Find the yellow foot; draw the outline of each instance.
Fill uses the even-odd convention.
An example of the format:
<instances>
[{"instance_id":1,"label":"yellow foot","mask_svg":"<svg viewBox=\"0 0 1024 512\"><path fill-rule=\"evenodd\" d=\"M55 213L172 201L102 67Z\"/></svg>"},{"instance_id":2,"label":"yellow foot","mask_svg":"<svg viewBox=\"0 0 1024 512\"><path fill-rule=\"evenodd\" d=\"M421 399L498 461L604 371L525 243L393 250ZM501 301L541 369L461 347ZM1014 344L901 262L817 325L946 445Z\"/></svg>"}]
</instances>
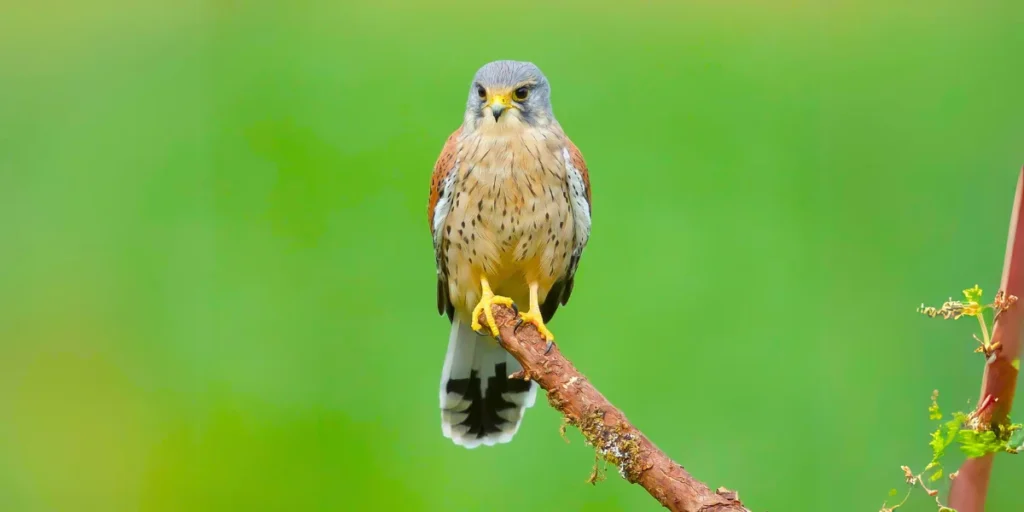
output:
<instances>
[{"instance_id":1,"label":"yellow foot","mask_svg":"<svg viewBox=\"0 0 1024 512\"><path fill-rule=\"evenodd\" d=\"M533 324L544 338L549 344L554 341L554 336L544 323L541 314L531 310L531 311L520 314L520 325L527 323Z\"/></svg>"},{"instance_id":2,"label":"yellow foot","mask_svg":"<svg viewBox=\"0 0 1024 512\"><path fill-rule=\"evenodd\" d=\"M472 329L480 334L485 327L479 323L480 314L482 311L488 324L489 334L496 338L500 338L500 332L496 323L493 312L492 305L497 304L503 304L515 308L513 300L507 297L497 296L492 293L485 291L479 303L474 309L473 314Z\"/></svg>"}]
</instances>

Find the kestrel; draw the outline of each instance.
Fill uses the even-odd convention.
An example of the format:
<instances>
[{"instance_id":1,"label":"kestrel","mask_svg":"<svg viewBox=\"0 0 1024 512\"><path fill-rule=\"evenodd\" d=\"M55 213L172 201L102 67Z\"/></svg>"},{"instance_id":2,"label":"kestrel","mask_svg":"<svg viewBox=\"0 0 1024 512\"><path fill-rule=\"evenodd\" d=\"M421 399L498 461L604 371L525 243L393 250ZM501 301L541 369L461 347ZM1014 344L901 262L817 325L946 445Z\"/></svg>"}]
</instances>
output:
<instances>
[{"instance_id":1,"label":"kestrel","mask_svg":"<svg viewBox=\"0 0 1024 512\"><path fill-rule=\"evenodd\" d=\"M470 86L463 124L448 138L435 165L427 210L436 254L438 310L451 320L451 331L440 383L440 401L443 435L466 448L509 442L520 425L524 411L535 403L536 383L507 377L522 368L495 340L499 334L491 309L491 304L529 304L529 310L520 314L522 322L534 324L549 342L555 338L546 326L560 305L566 304L573 289L574 275L590 233L591 219L589 174L582 156L554 118L550 101L550 85L541 70L530 62L496 61L479 68ZM478 319L482 311L489 325L480 325Z\"/></svg>"}]
</instances>

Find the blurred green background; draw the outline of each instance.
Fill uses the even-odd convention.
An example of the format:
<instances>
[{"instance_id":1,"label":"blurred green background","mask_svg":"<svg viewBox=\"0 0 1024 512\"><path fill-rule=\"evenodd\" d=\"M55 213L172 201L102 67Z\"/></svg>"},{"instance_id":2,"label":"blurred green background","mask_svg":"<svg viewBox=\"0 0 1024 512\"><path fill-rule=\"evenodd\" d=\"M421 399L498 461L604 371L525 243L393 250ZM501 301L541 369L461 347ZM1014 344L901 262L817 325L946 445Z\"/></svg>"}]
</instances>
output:
<instances>
[{"instance_id":1,"label":"blurred green background","mask_svg":"<svg viewBox=\"0 0 1024 512\"><path fill-rule=\"evenodd\" d=\"M982 364L969 339L977 324L928 320L914 312L921 301L936 304L977 282L991 295L999 283L1012 191L1023 159L1024 7L1018 2L659 2L601 7L590 2L402 2L102 0L5 4L0 21L0 283L0 509L5 511L238 510L660 510L652 499L614 474L595 487L585 484L594 457L576 432L567 446L557 433L561 418L541 399L511 445L468 451L441 437L436 391L450 326L435 310L435 269L425 210L430 172L446 136L459 125L472 73L485 62L503 57L535 61L549 76L556 115L589 160L594 194L594 229L571 302L552 324L565 354L657 444L705 482L734 488L754 511L876 511L891 488L903 489L900 464L920 467L928 461L928 395L938 387L945 409L968 409L977 396ZM1022 510L1024 458L998 457L989 510ZM921 494L905 510L935 510Z\"/></svg>"}]
</instances>

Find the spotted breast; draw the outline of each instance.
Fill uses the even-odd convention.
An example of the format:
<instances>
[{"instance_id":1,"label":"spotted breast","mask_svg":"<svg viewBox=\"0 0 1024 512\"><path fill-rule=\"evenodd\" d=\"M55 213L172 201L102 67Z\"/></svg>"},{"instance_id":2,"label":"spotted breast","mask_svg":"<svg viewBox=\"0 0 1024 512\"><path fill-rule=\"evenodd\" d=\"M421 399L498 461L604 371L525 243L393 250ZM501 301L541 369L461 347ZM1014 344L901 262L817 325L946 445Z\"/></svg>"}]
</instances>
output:
<instances>
[{"instance_id":1,"label":"spotted breast","mask_svg":"<svg viewBox=\"0 0 1024 512\"><path fill-rule=\"evenodd\" d=\"M450 300L456 308L470 313L480 297L477 286L481 275L488 277L497 295L505 295L522 304L528 304L528 282L538 282L542 301L557 280L565 275L572 254L574 229L564 154L565 141L558 133L550 130L526 130L517 136L485 135L469 135L459 142L458 161L451 206L442 231L442 250L447 261Z\"/></svg>"}]
</instances>

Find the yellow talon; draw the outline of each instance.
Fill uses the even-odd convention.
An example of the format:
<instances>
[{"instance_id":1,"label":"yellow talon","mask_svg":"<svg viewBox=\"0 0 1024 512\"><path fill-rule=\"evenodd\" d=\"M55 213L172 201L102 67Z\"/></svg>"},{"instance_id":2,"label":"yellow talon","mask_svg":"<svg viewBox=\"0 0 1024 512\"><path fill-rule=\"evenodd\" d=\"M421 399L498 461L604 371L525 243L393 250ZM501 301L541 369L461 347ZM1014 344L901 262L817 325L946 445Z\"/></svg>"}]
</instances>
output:
<instances>
[{"instance_id":1,"label":"yellow talon","mask_svg":"<svg viewBox=\"0 0 1024 512\"><path fill-rule=\"evenodd\" d=\"M514 303L511 298L494 295L490 288L486 278L481 278L482 297L473 312L473 318L471 326L474 331L479 332L485 327L480 324L479 319L481 311L483 312L491 335L496 338L500 338L500 332L493 314L492 304L503 304L514 308Z\"/></svg>"},{"instance_id":2,"label":"yellow talon","mask_svg":"<svg viewBox=\"0 0 1024 512\"><path fill-rule=\"evenodd\" d=\"M548 342L549 349L554 340L554 336L544 323L542 313L540 312L539 297L539 284L536 282L529 282L530 296L530 311L520 314L521 323L529 323L534 325L538 331Z\"/></svg>"},{"instance_id":3,"label":"yellow talon","mask_svg":"<svg viewBox=\"0 0 1024 512\"><path fill-rule=\"evenodd\" d=\"M534 310L520 314L521 323L529 323L534 325L546 341L550 342L554 341L554 335L546 326L543 321L542 315Z\"/></svg>"}]
</instances>

